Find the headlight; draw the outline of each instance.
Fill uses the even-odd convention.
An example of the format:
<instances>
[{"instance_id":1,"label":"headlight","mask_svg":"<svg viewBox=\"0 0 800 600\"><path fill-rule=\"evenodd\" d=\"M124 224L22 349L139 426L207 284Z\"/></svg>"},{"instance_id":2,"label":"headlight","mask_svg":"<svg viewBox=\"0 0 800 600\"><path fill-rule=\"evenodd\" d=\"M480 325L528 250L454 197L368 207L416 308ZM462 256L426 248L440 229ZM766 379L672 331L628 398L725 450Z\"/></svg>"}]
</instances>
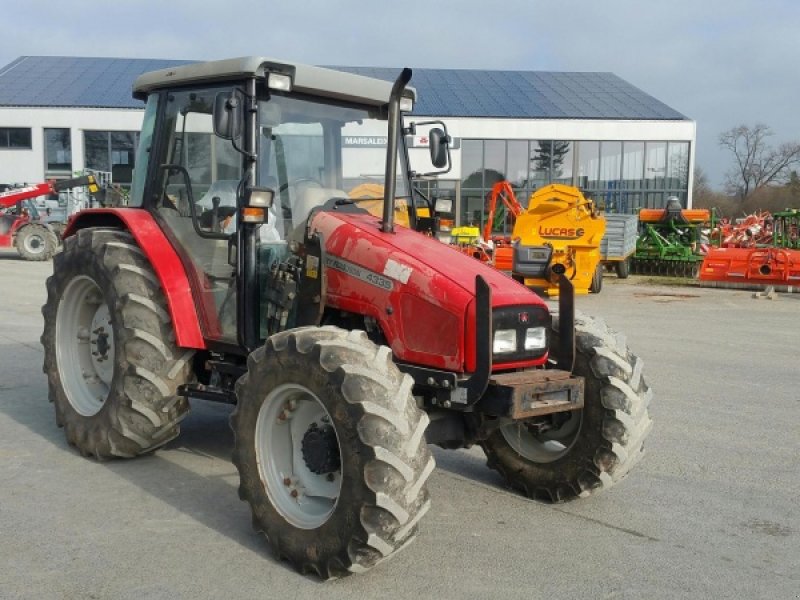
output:
<instances>
[{"instance_id":1,"label":"headlight","mask_svg":"<svg viewBox=\"0 0 800 600\"><path fill-rule=\"evenodd\" d=\"M274 72L268 74L268 87L271 89L290 92L292 87L292 78L288 75Z\"/></svg>"},{"instance_id":2,"label":"headlight","mask_svg":"<svg viewBox=\"0 0 800 600\"><path fill-rule=\"evenodd\" d=\"M516 335L516 330L512 329L503 329L495 331L493 345L493 354L513 353L517 350Z\"/></svg>"},{"instance_id":3,"label":"headlight","mask_svg":"<svg viewBox=\"0 0 800 600\"><path fill-rule=\"evenodd\" d=\"M545 327L533 327L526 330L524 349L527 350L537 350L544 349L547 343L546 336L546 331Z\"/></svg>"}]
</instances>

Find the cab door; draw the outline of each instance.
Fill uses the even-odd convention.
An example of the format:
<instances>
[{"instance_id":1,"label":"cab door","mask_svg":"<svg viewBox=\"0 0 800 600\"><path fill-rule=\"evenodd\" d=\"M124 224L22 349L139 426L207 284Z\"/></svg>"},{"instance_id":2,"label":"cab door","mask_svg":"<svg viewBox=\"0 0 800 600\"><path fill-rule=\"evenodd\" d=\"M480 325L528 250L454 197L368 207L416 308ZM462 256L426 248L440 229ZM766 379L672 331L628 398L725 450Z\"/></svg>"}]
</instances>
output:
<instances>
[{"instance_id":1,"label":"cab door","mask_svg":"<svg viewBox=\"0 0 800 600\"><path fill-rule=\"evenodd\" d=\"M189 277L198 306L202 329L206 340L237 344L237 292L235 267L230 259L232 241L237 228L237 192L243 171L243 158L230 141L216 136L213 131L212 112L216 94L231 89L224 86L168 92L162 100L166 106L155 132L152 147L156 154L157 175L150 208L177 249Z\"/></svg>"}]
</instances>

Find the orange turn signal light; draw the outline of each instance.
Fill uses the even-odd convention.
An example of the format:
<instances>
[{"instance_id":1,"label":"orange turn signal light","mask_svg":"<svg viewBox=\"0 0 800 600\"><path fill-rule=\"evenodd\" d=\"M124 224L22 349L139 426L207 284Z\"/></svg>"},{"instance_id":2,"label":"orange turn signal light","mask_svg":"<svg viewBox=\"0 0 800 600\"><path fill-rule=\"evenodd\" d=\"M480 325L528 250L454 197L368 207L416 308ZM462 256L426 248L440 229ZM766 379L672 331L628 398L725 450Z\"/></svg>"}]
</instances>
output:
<instances>
[{"instance_id":1,"label":"orange turn signal light","mask_svg":"<svg viewBox=\"0 0 800 600\"><path fill-rule=\"evenodd\" d=\"M266 212L264 208L246 207L242 209L241 217L243 222L256 223L262 223L266 221Z\"/></svg>"}]
</instances>

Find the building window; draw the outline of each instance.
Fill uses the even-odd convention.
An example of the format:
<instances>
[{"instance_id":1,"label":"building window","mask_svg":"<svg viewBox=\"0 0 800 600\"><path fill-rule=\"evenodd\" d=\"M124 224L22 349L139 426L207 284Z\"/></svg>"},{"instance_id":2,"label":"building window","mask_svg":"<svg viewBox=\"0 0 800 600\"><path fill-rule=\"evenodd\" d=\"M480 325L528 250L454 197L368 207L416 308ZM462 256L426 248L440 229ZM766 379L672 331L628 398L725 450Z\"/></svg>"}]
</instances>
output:
<instances>
[{"instance_id":1,"label":"building window","mask_svg":"<svg viewBox=\"0 0 800 600\"><path fill-rule=\"evenodd\" d=\"M558 183L568 185L573 185L573 163L574 159L573 152L573 142L556 140L552 142L551 183Z\"/></svg>"},{"instance_id":2,"label":"building window","mask_svg":"<svg viewBox=\"0 0 800 600\"><path fill-rule=\"evenodd\" d=\"M527 140L511 140L507 142L507 160L506 175L513 188L517 190L525 188L527 184L529 168L528 144Z\"/></svg>"},{"instance_id":3,"label":"building window","mask_svg":"<svg viewBox=\"0 0 800 600\"><path fill-rule=\"evenodd\" d=\"M663 189L664 185L666 170L666 150L667 146L666 142L646 142L646 149L645 178L645 185L646 189Z\"/></svg>"},{"instance_id":4,"label":"building window","mask_svg":"<svg viewBox=\"0 0 800 600\"><path fill-rule=\"evenodd\" d=\"M84 131L84 151L85 165L87 169L104 172L110 172L114 183L127 187L131 185L135 160L136 149L138 142L138 132L114 131Z\"/></svg>"},{"instance_id":5,"label":"building window","mask_svg":"<svg viewBox=\"0 0 800 600\"><path fill-rule=\"evenodd\" d=\"M131 185L136 151L136 140L139 135L135 132L111 132L110 141L112 181L117 183Z\"/></svg>"},{"instance_id":6,"label":"building window","mask_svg":"<svg viewBox=\"0 0 800 600\"><path fill-rule=\"evenodd\" d=\"M480 140L465 140L462 144L461 158L463 182L461 186L469 188L483 188L483 142Z\"/></svg>"},{"instance_id":7,"label":"building window","mask_svg":"<svg viewBox=\"0 0 800 600\"><path fill-rule=\"evenodd\" d=\"M494 183L504 178L511 183L520 204L527 206L530 194L551 183L575 185L607 212L636 213L641 207L661 208L669 196L676 196L686 205L688 191L690 142L629 141L503 140L462 140L461 160L462 166L459 224L483 226L489 194ZM503 224L503 213L495 216L496 233L508 233L508 226Z\"/></svg>"},{"instance_id":8,"label":"building window","mask_svg":"<svg viewBox=\"0 0 800 600\"><path fill-rule=\"evenodd\" d=\"M599 186L600 148L600 143L597 141L581 141L576 143L578 144L578 174L577 184L581 189L591 191L597 190Z\"/></svg>"},{"instance_id":9,"label":"building window","mask_svg":"<svg viewBox=\"0 0 800 600\"><path fill-rule=\"evenodd\" d=\"M689 164L689 144L686 142L670 142L668 146L666 181L666 188L678 191L686 190L688 186Z\"/></svg>"},{"instance_id":10,"label":"building window","mask_svg":"<svg viewBox=\"0 0 800 600\"><path fill-rule=\"evenodd\" d=\"M110 172L109 132L93 131L84 131L84 163L87 169L104 172Z\"/></svg>"},{"instance_id":11,"label":"building window","mask_svg":"<svg viewBox=\"0 0 800 600\"><path fill-rule=\"evenodd\" d=\"M644 162L645 146L644 142L629 142L625 141L623 145L623 187L627 190L637 190L642 189L644 176Z\"/></svg>"},{"instance_id":12,"label":"building window","mask_svg":"<svg viewBox=\"0 0 800 600\"><path fill-rule=\"evenodd\" d=\"M72 170L71 143L71 132L69 128L44 128L46 175L56 175L71 174Z\"/></svg>"},{"instance_id":13,"label":"building window","mask_svg":"<svg viewBox=\"0 0 800 600\"><path fill-rule=\"evenodd\" d=\"M490 189L496 182L507 179L506 170L506 142L503 140L486 140L484 143L484 178L483 187Z\"/></svg>"},{"instance_id":14,"label":"building window","mask_svg":"<svg viewBox=\"0 0 800 600\"><path fill-rule=\"evenodd\" d=\"M483 208L484 171L483 140L463 140L461 154L462 172L461 195L461 213L459 217L459 224L466 226L480 226L483 220L484 206Z\"/></svg>"},{"instance_id":15,"label":"building window","mask_svg":"<svg viewBox=\"0 0 800 600\"><path fill-rule=\"evenodd\" d=\"M530 172L528 184L528 189L533 191L550 183L552 146L552 142L548 140L537 140L530 143ZM527 205L527 199L522 203Z\"/></svg>"},{"instance_id":16,"label":"building window","mask_svg":"<svg viewBox=\"0 0 800 600\"><path fill-rule=\"evenodd\" d=\"M32 149L32 136L30 128L2 127L0 130L0 149Z\"/></svg>"}]
</instances>

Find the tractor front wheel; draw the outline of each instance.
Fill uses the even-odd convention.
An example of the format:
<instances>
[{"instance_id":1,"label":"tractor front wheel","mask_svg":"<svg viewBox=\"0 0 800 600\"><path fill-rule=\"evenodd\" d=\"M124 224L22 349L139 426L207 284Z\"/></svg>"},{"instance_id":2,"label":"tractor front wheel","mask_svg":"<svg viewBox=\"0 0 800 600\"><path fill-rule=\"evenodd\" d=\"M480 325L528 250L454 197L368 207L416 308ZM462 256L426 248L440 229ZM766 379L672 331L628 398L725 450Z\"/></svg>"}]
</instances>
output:
<instances>
[{"instance_id":1,"label":"tractor front wheel","mask_svg":"<svg viewBox=\"0 0 800 600\"><path fill-rule=\"evenodd\" d=\"M49 260L53 255L58 247L59 240L54 232L43 225L36 223L23 225L17 232L15 238L15 246L20 256L26 260L35 261L42 261Z\"/></svg>"},{"instance_id":2,"label":"tractor front wheel","mask_svg":"<svg viewBox=\"0 0 800 600\"><path fill-rule=\"evenodd\" d=\"M189 379L193 352L181 350L176 346L164 295L150 264L130 234L114 229L83 229L65 241L64 251L55 256L54 273L47 281L48 299L42 310L45 323L42 339L45 354L44 371L48 378L50 400L55 406L57 425L64 427L67 440L83 454L98 458L131 457L152 451L178 435L178 424L188 413L187 400L177 395L177 387Z\"/></svg>"},{"instance_id":3,"label":"tractor front wheel","mask_svg":"<svg viewBox=\"0 0 800 600\"><path fill-rule=\"evenodd\" d=\"M415 536L418 522L431 506L425 484L435 464L423 436L429 419L417 406L411 392L413 380L394 366L390 348L373 344L363 331L348 331L334 327L306 327L276 334L248 357L248 372L236 383L237 406L230 421L235 434L234 462L240 474L239 496L251 505L254 527L265 535L276 554L302 572L313 572L326 579L364 571L409 544Z\"/></svg>"},{"instance_id":4,"label":"tractor front wheel","mask_svg":"<svg viewBox=\"0 0 800 600\"><path fill-rule=\"evenodd\" d=\"M502 475L510 486L533 498L550 502L559 502L590 495L621 480L640 459L643 453L643 444L652 424L648 411L651 392L642 374L642 361L630 352L623 337L610 331L603 323L581 314L576 314L576 359L573 373L585 379L584 408L560 415L545 427L540 423L515 422L499 428L482 445L488 459L488 464ZM557 356L558 322L554 317L553 334L555 348L551 350Z\"/></svg>"}]
</instances>

